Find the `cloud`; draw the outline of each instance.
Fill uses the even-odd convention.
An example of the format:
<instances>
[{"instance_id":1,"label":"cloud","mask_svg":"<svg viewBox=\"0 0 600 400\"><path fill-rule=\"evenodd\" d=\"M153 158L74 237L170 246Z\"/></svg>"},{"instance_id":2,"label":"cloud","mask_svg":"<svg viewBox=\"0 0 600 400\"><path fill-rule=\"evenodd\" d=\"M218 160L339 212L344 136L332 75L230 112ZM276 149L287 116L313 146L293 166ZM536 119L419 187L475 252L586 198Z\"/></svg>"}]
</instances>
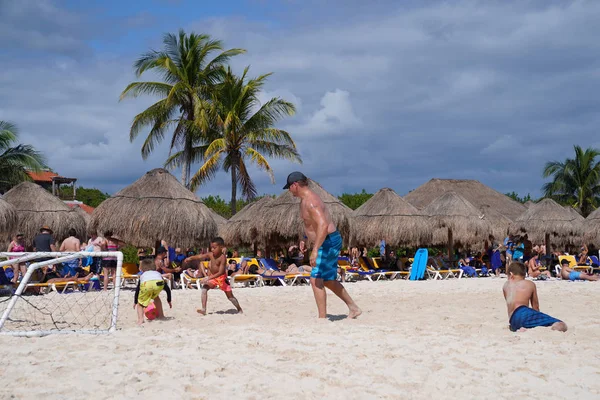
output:
<instances>
[{"instance_id":1,"label":"cloud","mask_svg":"<svg viewBox=\"0 0 600 400\"><path fill-rule=\"evenodd\" d=\"M244 47L249 52L232 60L236 72L250 64L252 75L274 72L260 96L261 103L274 96L295 102L298 114L280 123L295 139L305 164L298 166L282 160L271 160L278 184L271 186L267 174L251 168L259 193L279 193L286 174L299 168L333 193L390 187L403 194L434 177L478 179L500 191L539 194L544 162L571 157L573 144L586 146L598 145L600 70L599 52L600 4L590 1L554 2L436 2L319 2L309 0L302 2L252 2L252 9L262 17L217 14L202 18L182 12L177 20L187 31L207 32L224 41L227 47ZM0 77L0 118L19 123L24 139L44 150L57 172L81 178L79 183L114 191L162 163L168 152L166 141L146 162L138 155L143 136L130 145L127 137L132 117L151 103L152 99L116 101L126 84L134 79L131 64L143 51L160 46L162 31L147 28L148 21L163 21L150 6L144 14L125 15L113 33L99 33L95 26L107 16L95 17L89 9L68 10L48 1L0 2L0 45L9 48L11 56ZM222 173L198 193L229 197L229 177ZM100 51L90 44L105 40L113 42L118 35L118 53L109 46ZM180 27L169 22L168 31L175 31Z\"/></svg>"}]
</instances>

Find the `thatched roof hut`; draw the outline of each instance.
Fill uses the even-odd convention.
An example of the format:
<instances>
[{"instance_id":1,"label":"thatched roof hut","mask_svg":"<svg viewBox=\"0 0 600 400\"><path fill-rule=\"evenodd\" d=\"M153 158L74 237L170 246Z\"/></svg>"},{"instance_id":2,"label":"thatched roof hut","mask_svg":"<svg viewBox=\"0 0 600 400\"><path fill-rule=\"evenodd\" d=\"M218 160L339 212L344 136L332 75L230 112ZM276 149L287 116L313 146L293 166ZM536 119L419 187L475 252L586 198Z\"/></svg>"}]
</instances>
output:
<instances>
[{"instance_id":1,"label":"thatched roof hut","mask_svg":"<svg viewBox=\"0 0 600 400\"><path fill-rule=\"evenodd\" d=\"M266 196L256 201L250 203L229 219L223 230L222 235L227 245L253 245L254 243L265 245L264 240L264 227L260 221L263 219L264 207L274 201L271 197Z\"/></svg>"},{"instance_id":2,"label":"thatched roof hut","mask_svg":"<svg viewBox=\"0 0 600 400\"><path fill-rule=\"evenodd\" d=\"M564 206L564 207L569 213L573 215L574 219L575 222L579 222L582 223L585 219L579 212L576 208L566 205L568 206Z\"/></svg>"},{"instance_id":3,"label":"thatched roof hut","mask_svg":"<svg viewBox=\"0 0 600 400\"><path fill-rule=\"evenodd\" d=\"M223 232L228 220L213 210L209 208L209 210L217 226L218 235L221 236L223 235Z\"/></svg>"},{"instance_id":4,"label":"thatched roof hut","mask_svg":"<svg viewBox=\"0 0 600 400\"><path fill-rule=\"evenodd\" d=\"M589 214L587 218L583 221L582 226L584 237L587 241L591 242L597 245L600 244L600 208L596 209L596 210Z\"/></svg>"},{"instance_id":5,"label":"thatched roof hut","mask_svg":"<svg viewBox=\"0 0 600 400\"><path fill-rule=\"evenodd\" d=\"M529 200L527 201L523 204L526 208L529 208L536 203L532 202L534 201Z\"/></svg>"},{"instance_id":6,"label":"thatched roof hut","mask_svg":"<svg viewBox=\"0 0 600 400\"><path fill-rule=\"evenodd\" d=\"M433 179L404 196L407 201L419 209L423 209L442 194L449 192L453 192L458 193L478 209L485 207L495 210L513 221L526 210L525 206L503 194L487 186L476 180L440 179L435 178Z\"/></svg>"},{"instance_id":7,"label":"thatched roof hut","mask_svg":"<svg viewBox=\"0 0 600 400\"><path fill-rule=\"evenodd\" d=\"M507 236L510 226L514 222L496 210L490 208L490 207L485 206L480 208L481 215L483 215L483 218L489 222L491 226L491 232L496 240L501 241Z\"/></svg>"},{"instance_id":8,"label":"thatched roof hut","mask_svg":"<svg viewBox=\"0 0 600 400\"><path fill-rule=\"evenodd\" d=\"M555 202L554 200L546 198L533 205L520 216L516 220L510 227L511 233L526 232L530 240L539 243L543 241L547 241L551 237L556 238L552 241L559 244L571 243L581 235L582 229L582 221L581 216L566 209ZM549 250L548 243L546 248Z\"/></svg>"},{"instance_id":9,"label":"thatched roof hut","mask_svg":"<svg viewBox=\"0 0 600 400\"><path fill-rule=\"evenodd\" d=\"M433 244L437 244L448 243L452 246L455 241L465 245L480 243L487 239L492 232L490 223L480 211L472 204L462 196L454 192L446 192L422 210L422 213L429 216L433 232Z\"/></svg>"},{"instance_id":10,"label":"thatched roof hut","mask_svg":"<svg viewBox=\"0 0 600 400\"><path fill-rule=\"evenodd\" d=\"M8 244L12 238L17 232L16 232L18 221L18 215L15 207L0 197L0 244L4 245L5 243Z\"/></svg>"},{"instance_id":11,"label":"thatched roof hut","mask_svg":"<svg viewBox=\"0 0 600 400\"><path fill-rule=\"evenodd\" d=\"M431 243L431 231L428 218L419 214L418 210L390 188L383 188L353 212L353 217L351 221L351 227L350 244L362 246L372 246L383 238L388 245L395 247L405 245L418 246L423 243Z\"/></svg>"},{"instance_id":12,"label":"thatched roof hut","mask_svg":"<svg viewBox=\"0 0 600 400\"><path fill-rule=\"evenodd\" d=\"M111 230L116 237L128 243L142 247L153 247L157 240L164 240L176 246L185 247L192 247L197 244L203 244L217 235L217 225L209 208L193 193L188 190L173 176L165 169L159 168L148 172L139 179L100 204L93 212L89 227L92 232L96 231L100 233Z\"/></svg>"},{"instance_id":13,"label":"thatched roof hut","mask_svg":"<svg viewBox=\"0 0 600 400\"><path fill-rule=\"evenodd\" d=\"M261 228L265 236L265 241L271 244L279 244L283 245L296 244L305 234L303 221L300 215L300 208L299 210L300 199L293 196L289 191L285 191L272 202L264 206L263 216L260 221ZM349 207L345 206L340 200L327 192L316 182L309 179L309 187L317 194L318 194L327 207L338 230L346 242L348 240L350 231L350 222L352 211Z\"/></svg>"},{"instance_id":14,"label":"thatched roof hut","mask_svg":"<svg viewBox=\"0 0 600 400\"><path fill-rule=\"evenodd\" d=\"M4 200L14 206L17 212L18 220L17 228L19 232L24 234L27 244L29 245L42 226L48 226L52 229L54 238L59 242L69 236L68 231L72 228L76 230L80 239L86 239L86 223L84 219L76 210L72 209L57 197L52 194L35 183L29 182L23 182L13 188L4 195Z\"/></svg>"}]
</instances>

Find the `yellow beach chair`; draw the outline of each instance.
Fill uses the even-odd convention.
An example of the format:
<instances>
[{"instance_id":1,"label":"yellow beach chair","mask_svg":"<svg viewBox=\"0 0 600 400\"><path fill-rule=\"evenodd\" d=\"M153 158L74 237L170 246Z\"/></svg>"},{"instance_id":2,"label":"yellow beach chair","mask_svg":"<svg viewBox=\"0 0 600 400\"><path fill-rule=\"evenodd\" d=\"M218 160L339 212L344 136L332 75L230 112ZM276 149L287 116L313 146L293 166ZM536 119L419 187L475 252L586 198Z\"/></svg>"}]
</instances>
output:
<instances>
[{"instance_id":1,"label":"yellow beach chair","mask_svg":"<svg viewBox=\"0 0 600 400\"><path fill-rule=\"evenodd\" d=\"M580 271L591 272L593 268L592 265L587 266L585 265L577 265L577 263L576 259L574 255L562 255L558 257L559 261L558 265L555 266L555 271L558 277L559 275L560 277L561 265L563 259L570 261L569 262L569 268Z\"/></svg>"}]
</instances>

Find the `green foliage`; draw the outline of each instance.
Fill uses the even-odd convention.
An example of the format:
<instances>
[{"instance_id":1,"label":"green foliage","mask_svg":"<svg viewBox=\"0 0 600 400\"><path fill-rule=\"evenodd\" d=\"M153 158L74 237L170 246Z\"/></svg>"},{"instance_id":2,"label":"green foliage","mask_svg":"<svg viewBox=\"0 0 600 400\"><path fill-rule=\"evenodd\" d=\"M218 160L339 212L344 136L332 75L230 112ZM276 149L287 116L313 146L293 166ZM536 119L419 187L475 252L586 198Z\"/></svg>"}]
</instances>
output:
<instances>
[{"instance_id":1,"label":"green foliage","mask_svg":"<svg viewBox=\"0 0 600 400\"><path fill-rule=\"evenodd\" d=\"M231 174L231 214L237 213L237 188L241 188L242 196L249 201L256 197L256 188L248 170L248 164L253 164L258 168L268 173L274 183L274 174L267 158L278 158L301 163L301 158L289 133L275 127L278 121L295 113L295 105L280 98L272 98L261 103L259 97L270 74L262 75L251 79L246 76L250 67L246 67L242 75L237 77L229 67L222 81L214 90L210 104L212 116L202 145L194 148L192 152L204 155L204 162L192 178L190 184L192 190L214 178L217 172L221 169ZM180 156L176 153L171 158ZM201 121L195 125L202 125Z\"/></svg>"},{"instance_id":2,"label":"green foliage","mask_svg":"<svg viewBox=\"0 0 600 400\"><path fill-rule=\"evenodd\" d=\"M95 188L90 188L78 187L76 191L76 200L80 201L87 205L95 208L105 200L111 196ZM64 199L68 199L72 194L72 188L69 186L60 186L60 197Z\"/></svg>"},{"instance_id":3,"label":"green foliage","mask_svg":"<svg viewBox=\"0 0 600 400\"><path fill-rule=\"evenodd\" d=\"M218 214L228 219L232 216L231 213L231 206L229 202L227 202L218 195L216 196L209 195L200 199L206 204L205 205L214 211ZM247 205L252 202L257 201L263 197L268 195L264 195L255 198L251 201L239 199L236 203L236 212L238 212Z\"/></svg>"},{"instance_id":4,"label":"green foliage","mask_svg":"<svg viewBox=\"0 0 600 400\"><path fill-rule=\"evenodd\" d=\"M525 203L528 201L532 201L532 199L529 193L525 196L524 197L520 197L519 194L513 191L514 192L506 193L504 194L516 201L521 203Z\"/></svg>"},{"instance_id":5,"label":"green foliage","mask_svg":"<svg viewBox=\"0 0 600 400\"><path fill-rule=\"evenodd\" d=\"M0 120L0 193L4 193L14 186L22 182L31 180L26 170L39 171L45 167L45 159L43 155L30 145L17 144L18 138L18 130L15 124Z\"/></svg>"},{"instance_id":6,"label":"green foliage","mask_svg":"<svg viewBox=\"0 0 600 400\"><path fill-rule=\"evenodd\" d=\"M123 253L124 258L123 262L126 263L136 263L139 261L137 255L137 248L131 245L127 245L123 247L119 250Z\"/></svg>"},{"instance_id":7,"label":"green foliage","mask_svg":"<svg viewBox=\"0 0 600 400\"><path fill-rule=\"evenodd\" d=\"M341 202L353 210L357 209L359 207L371 198L374 195L366 192L364 188L360 193L351 194L345 193L338 197Z\"/></svg>"},{"instance_id":8,"label":"green foliage","mask_svg":"<svg viewBox=\"0 0 600 400\"><path fill-rule=\"evenodd\" d=\"M545 184L542 189L545 196L553 199L563 205L569 205L580 209L583 216L586 217L596 208L600 205L600 150L592 148L588 148L584 150L579 146L574 146L575 158L568 158L564 161L553 161L546 163L543 173L544 178L552 177L552 181Z\"/></svg>"},{"instance_id":9,"label":"green foliage","mask_svg":"<svg viewBox=\"0 0 600 400\"><path fill-rule=\"evenodd\" d=\"M183 167L182 182L187 188L191 163L203 161L203 152L193 152L192 148L207 132L210 126L210 99L216 85L223 81L224 67L231 57L246 52L242 49L232 49L223 51L223 45L221 41L211 39L210 35L191 33L187 35L183 29L177 34L165 34L163 38L163 48L159 51L152 50L142 55L134 64L137 77L150 70L160 77L158 81L134 82L128 85L121 94L121 99L143 95L158 97L158 101L134 117L130 132L130 142L134 140L146 128L148 133L141 150L144 160L164 138L171 131L170 149L182 149L167 161L170 167Z\"/></svg>"}]
</instances>

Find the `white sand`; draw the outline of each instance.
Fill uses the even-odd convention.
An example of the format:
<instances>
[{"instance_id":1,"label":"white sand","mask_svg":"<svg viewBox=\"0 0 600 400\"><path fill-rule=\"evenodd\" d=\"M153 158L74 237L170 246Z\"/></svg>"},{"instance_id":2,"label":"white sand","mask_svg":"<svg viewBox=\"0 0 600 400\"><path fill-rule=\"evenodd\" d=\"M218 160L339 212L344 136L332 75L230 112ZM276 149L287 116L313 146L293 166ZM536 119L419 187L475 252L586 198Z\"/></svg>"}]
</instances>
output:
<instances>
[{"instance_id":1,"label":"white sand","mask_svg":"<svg viewBox=\"0 0 600 400\"><path fill-rule=\"evenodd\" d=\"M568 333L554 332L547 328L538 328L522 333L510 333L501 290L504 279L464 279L451 281L350 283L346 287L365 312L358 320L343 319L347 311L340 300L331 295L329 311L334 321L318 321L311 289L307 287L277 287L234 289L246 314L237 316L222 292L209 292L209 316L203 317L194 312L201 301L199 291L174 291L174 308L165 312L172 320L147 322L143 328L136 328L131 291L125 291L119 318L119 331L111 336L59 335L31 339L0 336L3 384L0 388L0 398L92 398L96 399L125 398L167 399L192 398L220 399L225 398L348 399L371 398L448 399L514 398L541 399L569 398L573 399L600 398L600 353L597 349L600 332L600 283L538 282L541 310L565 321L569 327Z\"/></svg>"}]
</instances>

